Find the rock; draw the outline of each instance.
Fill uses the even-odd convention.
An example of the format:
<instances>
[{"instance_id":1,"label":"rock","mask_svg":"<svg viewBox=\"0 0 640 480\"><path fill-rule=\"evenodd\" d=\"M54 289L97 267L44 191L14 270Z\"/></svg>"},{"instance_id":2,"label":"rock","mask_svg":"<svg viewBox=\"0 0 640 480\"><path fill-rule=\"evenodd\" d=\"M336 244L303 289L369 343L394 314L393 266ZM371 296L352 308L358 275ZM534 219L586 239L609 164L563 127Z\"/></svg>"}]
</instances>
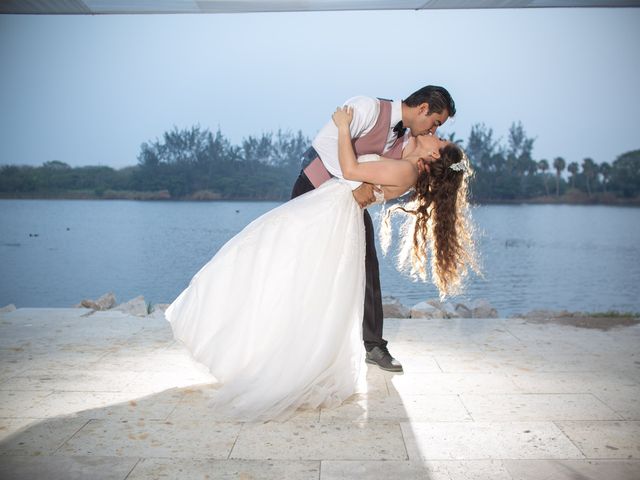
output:
<instances>
[{"instance_id":1,"label":"rock","mask_svg":"<svg viewBox=\"0 0 640 480\"><path fill-rule=\"evenodd\" d=\"M433 299L429 299L425 302L440 310L442 309L442 302L440 302L440 300L436 298L431 298Z\"/></svg>"},{"instance_id":2,"label":"rock","mask_svg":"<svg viewBox=\"0 0 640 480\"><path fill-rule=\"evenodd\" d=\"M434 313L429 309L429 315L433 315L426 318L459 318L461 315L457 312L455 307L451 304L447 302L442 302L436 298L432 298L413 307L414 309L419 305L427 305L440 312L440 314Z\"/></svg>"},{"instance_id":3,"label":"rock","mask_svg":"<svg viewBox=\"0 0 640 480\"><path fill-rule=\"evenodd\" d=\"M116 297L112 292L108 292L100 297L99 299L94 302L99 306L99 310L106 310L112 308L116 303Z\"/></svg>"},{"instance_id":4,"label":"rock","mask_svg":"<svg viewBox=\"0 0 640 480\"><path fill-rule=\"evenodd\" d=\"M11 312L16 310L16 306L13 304L9 304L5 306L0 308L0 313L6 313Z\"/></svg>"},{"instance_id":5,"label":"rock","mask_svg":"<svg viewBox=\"0 0 640 480\"><path fill-rule=\"evenodd\" d=\"M121 311L132 315L141 316L145 316L148 314L147 310L147 306L143 296L140 295L128 301L117 306L113 310Z\"/></svg>"},{"instance_id":6,"label":"rock","mask_svg":"<svg viewBox=\"0 0 640 480\"><path fill-rule=\"evenodd\" d=\"M412 307L410 312L411 318L430 318L434 319L439 318L445 318L444 312L427 302L420 302Z\"/></svg>"},{"instance_id":7,"label":"rock","mask_svg":"<svg viewBox=\"0 0 640 480\"><path fill-rule=\"evenodd\" d=\"M148 314L146 318L155 319L162 319L166 320L165 313L163 309L157 308Z\"/></svg>"},{"instance_id":8,"label":"rock","mask_svg":"<svg viewBox=\"0 0 640 480\"><path fill-rule=\"evenodd\" d=\"M383 314L384 318L409 318L411 312L410 309L403 305L397 298L390 296L386 296L382 298Z\"/></svg>"},{"instance_id":9,"label":"rock","mask_svg":"<svg viewBox=\"0 0 640 480\"><path fill-rule=\"evenodd\" d=\"M444 313L446 318L460 318L460 316L453 305L450 303L446 302L441 304L440 310Z\"/></svg>"},{"instance_id":10,"label":"rock","mask_svg":"<svg viewBox=\"0 0 640 480\"><path fill-rule=\"evenodd\" d=\"M111 308L115 305L116 301L115 295L112 292L108 292L100 297L96 300L87 299L83 299L79 304L74 305L74 307L79 308L89 308L95 310L107 310Z\"/></svg>"},{"instance_id":11,"label":"rock","mask_svg":"<svg viewBox=\"0 0 640 480\"><path fill-rule=\"evenodd\" d=\"M152 305L151 312L152 313L153 313L159 310L163 312L166 311L166 310L170 304L166 303L160 303Z\"/></svg>"},{"instance_id":12,"label":"rock","mask_svg":"<svg viewBox=\"0 0 640 480\"><path fill-rule=\"evenodd\" d=\"M427 318L497 318L498 314L497 310L491 306L487 300L481 299L474 301L468 306L462 303L453 304L448 302L442 302L438 299L432 298L413 307L412 312L412 318L414 309L425 304L441 312L441 317L431 316ZM429 315L434 315L433 311L429 310Z\"/></svg>"},{"instance_id":13,"label":"rock","mask_svg":"<svg viewBox=\"0 0 640 480\"><path fill-rule=\"evenodd\" d=\"M465 305L461 303L459 303L455 305L455 311L459 317L464 318L472 318L473 314L472 310Z\"/></svg>"},{"instance_id":14,"label":"rock","mask_svg":"<svg viewBox=\"0 0 640 480\"><path fill-rule=\"evenodd\" d=\"M483 299L479 299L472 302L471 307L472 313L473 318L497 318L498 314L497 310L493 307L491 305L487 300Z\"/></svg>"},{"instance_id":15,"label":"rock","mask_svg":"<svg viewBox=\"0 0 640 480\"><path fill-rule=\"evenodd\" d=\"M75 305L75 307L86 308L92 309L95 310L99 310L99 307L95 301L88 299L83 299L80 303L80 304Z\"/></svg>"}]
</instances>

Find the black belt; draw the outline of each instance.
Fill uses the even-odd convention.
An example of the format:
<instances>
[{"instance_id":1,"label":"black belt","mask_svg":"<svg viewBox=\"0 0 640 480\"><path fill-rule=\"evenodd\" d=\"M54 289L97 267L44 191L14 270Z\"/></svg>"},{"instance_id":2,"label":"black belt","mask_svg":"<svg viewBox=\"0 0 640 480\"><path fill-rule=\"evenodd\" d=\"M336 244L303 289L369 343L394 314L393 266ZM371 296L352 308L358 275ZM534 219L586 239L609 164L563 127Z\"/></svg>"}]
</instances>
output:
<instances>
[{"instance_id":1,"label":"black belt","mask_svg":"<svg viewBox=\"0 0 640 480\"><path fill-rule=\"evenodd\" d=\"M301 160L301 168L303 169L307 167L313 160L319 157L319 156L317 152L313 146L312 146L306 150L303 154Z\"/></svg>"}]
</instances>

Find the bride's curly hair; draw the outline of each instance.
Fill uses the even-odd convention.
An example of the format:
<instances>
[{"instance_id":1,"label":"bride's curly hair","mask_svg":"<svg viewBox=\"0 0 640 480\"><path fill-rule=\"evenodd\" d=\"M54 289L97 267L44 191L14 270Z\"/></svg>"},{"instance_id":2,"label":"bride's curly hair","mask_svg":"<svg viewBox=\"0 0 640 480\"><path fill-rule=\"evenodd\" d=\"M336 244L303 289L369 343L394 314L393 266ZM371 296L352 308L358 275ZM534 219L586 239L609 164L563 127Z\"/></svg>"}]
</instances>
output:
<instances>
[{"instance_id":1,"label":"bride's curly hair","mask_svg":"<svg viewBox=\"0 0 640 480\"><path fill-rule=\"evenodd\" d=\"M381 243L385 254L388 249L390 241L390 219L396 213L401 211L408 214L405 222L401 230L399 262L400 268L406 268L409 264L412 276L427 280L427 263L431 264L431 277L442 298L462 292L463 281L471 269L480 275L474 240L474 230L468 198L468 183L473 174L468 158L457 145L451 143L440 149L440 158L429 164L429 171L420 173L415 186L415 192L407 203L391 206L383 215L383 223L381 231ZM453 164L463 165L463 169L455 170L449 167Z\"/></svg>"}]
</instances>

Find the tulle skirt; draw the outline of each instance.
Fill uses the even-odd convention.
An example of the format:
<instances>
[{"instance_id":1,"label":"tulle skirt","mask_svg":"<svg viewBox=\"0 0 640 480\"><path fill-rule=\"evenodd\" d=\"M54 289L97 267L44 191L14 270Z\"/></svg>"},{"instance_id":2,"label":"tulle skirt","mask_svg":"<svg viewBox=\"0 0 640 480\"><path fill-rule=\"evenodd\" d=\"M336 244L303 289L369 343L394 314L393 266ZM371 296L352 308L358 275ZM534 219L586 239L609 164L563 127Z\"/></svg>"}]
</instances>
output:
<instances>
[{"instance_id":1,"label":"tulle skirt","mask_svg":"<svg viewBox=\"0 0 640 480\"><path fill-rule=\"evenodd\" d=\"M279 206L255 220L229 241L194 276L187 287L166 310L165 315L172 327L175 338L184 343L195 359L206 366L221 384L210 405L215 416L241 420L285 419L300 408L333 407L364 388L365 354L361 335L365 284L365 238L362 211L355 201L348 185L341 180L331 179L318 188Z\"/></svg>"}]
</instances>

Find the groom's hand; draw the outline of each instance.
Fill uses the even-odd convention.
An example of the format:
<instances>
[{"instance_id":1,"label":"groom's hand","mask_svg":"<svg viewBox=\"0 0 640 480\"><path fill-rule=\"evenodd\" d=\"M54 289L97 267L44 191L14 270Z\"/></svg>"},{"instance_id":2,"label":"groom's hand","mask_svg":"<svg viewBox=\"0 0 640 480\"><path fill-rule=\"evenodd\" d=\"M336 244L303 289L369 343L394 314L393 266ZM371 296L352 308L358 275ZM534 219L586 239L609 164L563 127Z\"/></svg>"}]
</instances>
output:
<instances>
[{"instance_id":1,"label":"groom's hand","mask_svg":"<svg viewBox=\"0 0 640 480\"><path fill-rule=\"evenodd\" d=\"M380 188L368 183L362 183L359 187L353 190L352 193L356 201L361 208L365 208L376 200L375 196L374 191L382 191Z\"/></svg>"}]
</instances>

